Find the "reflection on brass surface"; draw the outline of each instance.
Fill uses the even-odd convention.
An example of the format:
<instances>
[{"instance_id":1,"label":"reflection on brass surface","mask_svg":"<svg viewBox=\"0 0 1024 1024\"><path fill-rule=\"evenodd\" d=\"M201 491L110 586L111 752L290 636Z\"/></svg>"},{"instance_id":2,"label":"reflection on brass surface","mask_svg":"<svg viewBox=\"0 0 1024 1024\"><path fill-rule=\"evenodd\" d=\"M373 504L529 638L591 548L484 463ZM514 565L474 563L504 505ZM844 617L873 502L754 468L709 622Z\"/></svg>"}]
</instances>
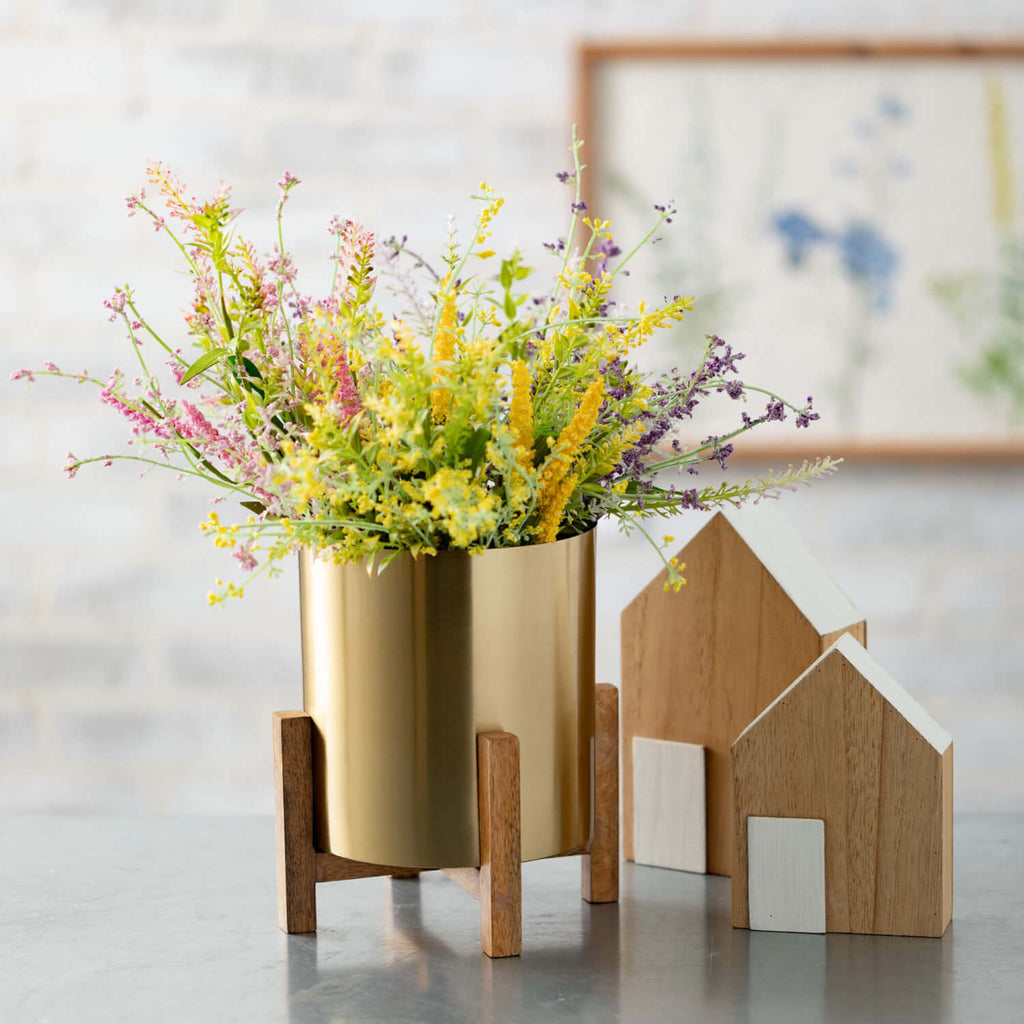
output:
<instances>
[{"instance_id":1,"label":"reflection on brass surface","mask_svg":"<svg viewBox=\"0 0 1024 1024\"><path fill-rule=\"evenodd\" d=\"M476 733L498 729L515 733L520 740L522 860L559 855L589 840L591 809L591 752L594 733L594 530L586 534L549 544L487 551L477 556L453 551L415 558L404 552L379 575L368 575L365 564L335 565L300 552L304 708L314 720L314 788L317 849L356 860L423 868L478 865Z\"/></svg>"}]
</instances>

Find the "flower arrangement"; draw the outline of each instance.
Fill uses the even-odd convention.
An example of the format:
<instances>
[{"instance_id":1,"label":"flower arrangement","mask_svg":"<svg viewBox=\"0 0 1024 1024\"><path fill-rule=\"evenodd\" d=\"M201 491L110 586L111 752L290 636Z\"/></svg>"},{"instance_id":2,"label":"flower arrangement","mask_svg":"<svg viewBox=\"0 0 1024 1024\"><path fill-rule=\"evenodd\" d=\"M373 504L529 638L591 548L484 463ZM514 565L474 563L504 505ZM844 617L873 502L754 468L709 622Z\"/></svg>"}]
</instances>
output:
<instances>
[{"instance_id":1,"label":"flower arrangement","mask_svg":"<svg viewBox=\"0 0 1024 1024\"><path fill-rule=\"evenodd\" d=\"M140 370L132 379L118 369L105 381L50 365L11 376L55 375L97 385L100 399L124 416L145 453L69 458L64 470L73 477L84 464L125 459L202 478L216 489L215 502L235 497L250 514L244 522L224 523L214 511L201 528L234 555L246 578L210 593L211 604L243 593L245 582L304 545L339 563L364 559L379 569L403 550L418 555L545 543L589 529L598 520L612 516L627 530L638 527L667 561L669 586L685 583L676 564L638 521L763 496L834 470L828 457L760 480L687 488L661 482L670 471L696 473L703 463L725 464L736 436L793 412L800 428L818 414L738 379L739 353L713 335L695 369L655 376L639 372L629 355L656 331L682 319L694 300L676 296L651 309L626 310L610 296L616 279L673 215L672 205L656 206L651 231L624 255L605 222L588 216L581 192L580 141L573 136L573 169L557 176L574 191L567 234L547 247L556 267L542 287L526 290L535 275L518 251L501 260L486 246L503 201L484 183L474 197L482 205L468 243L461 245L453 225L436 266L393 237L379 245L371 232L351 221L331 220L333 282L319 300L303 293L282 233L282 212L298 179L287 172L279 183L276 248L265 258L232 231L235 217L225 186L209 201L199 201L159 162L147 168L166 210L149 205L144 189L127 200L130 215L143 214L174 243L187 265L195 293L184 317L192 351L186 355L143 317L131 286L118 287L105 304L112 320L122 321ZM687 448L671 434L714 392L742 404L753 395L766 403L756 416L742 410L736 430ZM407 309L401 316L385 316L373 299L383 279ZM174 378L173 390L159 380L149 352L163 359Z\"/></svg>"}]
</instances>

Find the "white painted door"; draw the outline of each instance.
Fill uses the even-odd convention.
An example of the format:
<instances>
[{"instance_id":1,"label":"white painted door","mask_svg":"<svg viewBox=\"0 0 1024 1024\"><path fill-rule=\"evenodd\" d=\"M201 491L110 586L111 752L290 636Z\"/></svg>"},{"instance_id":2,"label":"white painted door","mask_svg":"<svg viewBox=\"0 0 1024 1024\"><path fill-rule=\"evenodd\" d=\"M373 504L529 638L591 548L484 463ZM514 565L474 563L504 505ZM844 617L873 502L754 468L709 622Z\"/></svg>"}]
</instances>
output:
<instances>
[{"instance_id":1,"label":"white painted door","mask_svg":"<svg viewBox=\"0 0 1024 1024\"><path fill-rule=\"evenodd\" d=\"M751 930L824 933L826 929L825 891L824 822L819 819L762 817L749 817L747 821L748 861L748 889Z\"/></svg>"}]
</instances>

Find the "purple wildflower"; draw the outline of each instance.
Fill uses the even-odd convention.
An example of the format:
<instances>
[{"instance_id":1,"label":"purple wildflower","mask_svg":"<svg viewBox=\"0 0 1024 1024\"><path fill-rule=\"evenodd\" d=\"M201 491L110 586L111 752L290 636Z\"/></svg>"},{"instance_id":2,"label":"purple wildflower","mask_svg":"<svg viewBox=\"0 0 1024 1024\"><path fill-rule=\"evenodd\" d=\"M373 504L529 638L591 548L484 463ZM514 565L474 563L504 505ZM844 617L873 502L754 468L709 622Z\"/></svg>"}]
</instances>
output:
<instances>
[{"instance_id":1,"label":"purple wildflower","mask_svg":"<svg viewBox=\"0 0 1024 1024\"><path fill-rule=\"evenodd\" d=\"M812 396L807 396L807 406L797 414L796 425L798 428L803 427L808 427L811 421L815 421L820 419L820 415L812 410L812 404L813 400Z\"/></svg>"}]
</instances>

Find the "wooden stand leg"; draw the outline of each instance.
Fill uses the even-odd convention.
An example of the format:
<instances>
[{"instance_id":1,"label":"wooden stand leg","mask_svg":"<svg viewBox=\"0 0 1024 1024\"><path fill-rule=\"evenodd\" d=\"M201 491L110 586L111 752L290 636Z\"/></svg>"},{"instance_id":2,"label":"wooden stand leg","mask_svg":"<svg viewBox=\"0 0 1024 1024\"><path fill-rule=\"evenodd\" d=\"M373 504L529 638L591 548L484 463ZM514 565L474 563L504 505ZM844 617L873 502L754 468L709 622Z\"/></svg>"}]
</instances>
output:
<instances>
[{"instance_id":1,"label":"wooden stand leg","mask_svg":"<svg viewBox=\"0 0 1024 1024\"><path fill-rule=\"evenodd\" d=\"M480 860L478 891L481 910L481 943L484 954L493 958L519 956L522 948L521 899L520 771L518 737L509 733L483 733L478 735L478 765Z\"/></svg>"},{"instance_id":2,"label":"wooden stand leg","mask_svg":"<svg viewBox=\"0 0 1024 1024\"><path fill-rule=\"evenodd\" d=\"M582 856L582 895L585 900L592 903L618 902L619 892L619 775L618 770L619 732L618 689L610 684L598 684L595 723L595 749L594 822L590 851Z\"/></svg>"},{"instance_id":3,"label":"wooden stand leg","mask_svg":"<svg viewBox=\"0 0 1024 1024\"><path fill-rule=\"evenodd\" d=\"M287 933L316 932L316 855L313 832L312 749L311 719L303 712L276 712L273 717L279 925Z\"/></svg>"},{"instance_id":4,"label":"wooden stand leg","mask_svg":"<svg viewBox=\"0 0 1024 1024\"><path fill-rule=\"evenodd\" d=\"M312 720L306 712L276 712L273 721L275 777L279 923L289 933L316 932L316 884L336 880L387 875L393 878L416 878L420 870L353 861L314 849L312 773ZM491 958L519 956L522 946L521 888L520 763L519 739L513 733L493 732L477 736L480 846L480 867L445 869L445 873L481 901L481 950ZM594 834L583 862L583 895L590 902L615 902L618 897L618 694L614 686L600 685L597 690L595 762Z\"/></svg>"}]
</instances>

